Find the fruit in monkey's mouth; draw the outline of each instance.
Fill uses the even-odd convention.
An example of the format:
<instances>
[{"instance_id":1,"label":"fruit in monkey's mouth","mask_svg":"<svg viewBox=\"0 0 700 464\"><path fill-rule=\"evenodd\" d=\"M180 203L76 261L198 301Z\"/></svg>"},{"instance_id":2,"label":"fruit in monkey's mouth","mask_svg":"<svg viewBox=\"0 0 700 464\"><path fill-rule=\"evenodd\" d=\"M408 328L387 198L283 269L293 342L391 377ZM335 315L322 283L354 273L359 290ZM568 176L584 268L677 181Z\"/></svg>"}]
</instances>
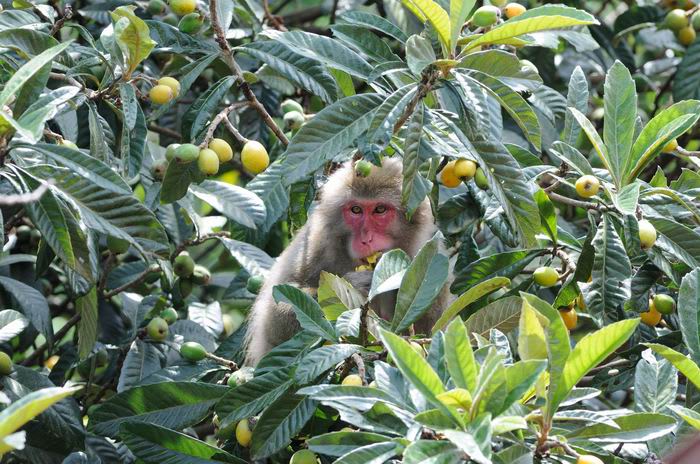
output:
<instances>
[{"instance_id":1,"label":"fruit in monkey's mouth","mask_svg":"<svg viewBox=\"0 0 700 464\"><path fill-rule=\"evenodd\" d=\"M378 251L362 259L363 263L367 264L362 264L356 267L354 271L372 271L381 257L384 252Z\"/></svg>"}]
</instances>

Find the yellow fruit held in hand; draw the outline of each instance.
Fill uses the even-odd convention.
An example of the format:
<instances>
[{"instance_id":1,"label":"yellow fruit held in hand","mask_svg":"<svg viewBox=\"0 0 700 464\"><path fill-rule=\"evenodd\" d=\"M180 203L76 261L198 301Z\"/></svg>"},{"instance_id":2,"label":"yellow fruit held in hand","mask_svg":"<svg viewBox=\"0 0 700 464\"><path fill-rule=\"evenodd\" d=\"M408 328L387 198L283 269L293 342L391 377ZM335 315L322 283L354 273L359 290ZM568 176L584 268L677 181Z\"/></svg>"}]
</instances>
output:
<instances>
[{"instance_id":1,"label":"yellow fruit held in hand","mask_svg":"<svg viewBox=\"0 0 700 464\"><path fill-rule=\"evenodd\" d=\"M159 79L157 82L158 85L164 85L168 87L172 90L174 98L177 98L179 95L181 90L181 86L178 80L174 78L165 76Z\"/></svg>"},{"instance_id":2,"label":"yellow fruit held in hand","mask_svg":"<svg viewBox=\"0 0 700 464\"><path fill-rule=\"evenodd\" d=\"M522 14L527 10L526 7L518 3L510 3L504 7L503 12L507 19L516 17Z\"/></svg>"},{"instance_id":3,"label":"yellow fruit held in hand","mask_svg":"<svg viewBox=\"0 0 700 464\"><path fill-rule=\"evenodd\" d=\"M597 194L599 190L600 186L599 180L595 177L591 175L584 175L579 178L576 182L575 187L578 195L584 198L589 198Z\"/></svg>"},{"instance_id":4,"label":"yellow fruit held in hand","mask_svg":"<svg viewBox=\"0 0 700 464\"><path fill-rule=\"evenodd\" d=\"M533 276L535 283L543 287L551 287L555 285L559 279L559 274L554 268L546 266L537 268L534 272Z\"/></svg>"},{"instance_id":5,"label":"yellow fruit held in hand","mask_svg":"<svg viewBox=\"0 0 700 464\"><path fill-rule=\"evenodd\" d=\"M207 175L213 175L218 173L219 167L219 158L216 152L210 149L202 149L199 153L198 162L198 166L201 172Z\"/></svg>"},{"instance_id":6,"label":"yellow fruit held in hand","mask_svg":"<svg viewBox=\"0 0 700 464\"><path fill-rule=\"evenodd\" d=\"M362 379L359 375L353 374L351 374L347 376L342 380L341 384L347 386L362 386L363 384Z\"/></svg>"},{"instance_id":7,"label":"yellow fruit held in hand","mask_svg":"<svg viewBox=\"0 0 700 464\"><path fill-rule=\"evenodd\" d=\"M177 15L182 16L189 14L195 11L196 7L196 0L171 0L170 3L171 10Z\"/></svg>"},{"instance_id":8,"label":"yellow fruit held in hand","mask_svg":"<svg viewBox=\"0 0 700 464\"><path fill-rule=\"evenodd\" d=\"M449 161L444 167L440 174L440 182L446 187L451 188L455 188L461 184L461 179L455 175L455 161Z\"/></svg>"},{"instance_id":9,"label":"yellow fruit held in hand","mask_svg":"<svg viewBox=\"0 0 700 464\"><path fill-rule=\"evenodd\" d=\"M649 221L645 220L641 220L638 224L639 232L639 236L642 249L647 249L651 248L654 244L657 238L657 233L655 228Z\"/></svg>"},{"instance_id":10,"label":"yellow fruit held in hand","mask_svg":"<svg viewBox=\"0 0 700 464\"><path fill-rule=\"evenodd\" d=\"M577 319L578 319L576 310L572 308L565 308L559 310L560 315L566 327L569 331L573 330L577 324Z\"/></svg>"},{"instance_id":11,"label":"yellow fruit held in hand","mask_svg":"<svg viewBox=\"0 0 700 464\"><path fill-rule=\"evenodd\" d=\"M662 314L656 310L653 304L653 301L650 300L649 310L640 314L641 320L644 323L652 327L658 325L662 318Z\"/></svg>"},{"instance_id":12,"label":"yellow fruit held in hand","mask_svg":"<svg viewBox=\"0 0 700 464\"><path fill-rule=\"evenodd\" d=\"M165 104L171 101L174 97L173 91L169 86L165 85L156 85L150 89L149 93L149 97L152 103L161 105Z\"/></svg>"},{"instance_id":13,"label":"yellow fruit held in hand","mask_svg":"<svg viewBox=\"0 0 700 464\"><path fill-rule=\"evenodd\" d=\"M226 162L230 161L233 157L233 151L230 145L225 140L217 138L213 138L209 143L208 147L216 153L218 157L220 162Z\"/></svg>"},{"instance_id":14,"label":"yellow fruit held in hand","mask_svg":"<svg viewBox=\"0 0 700 464\"><path fill-rule=\"evenodd\" d=\"M686 26L677 32L677 36L678 40L682 45L687 47L695 41L696 37L696 33L695 29L691 26Z\"/></svg>"},{"instance_id":15,"label":"yellow fruit held in hand","mask_svg":"<svg viewBox=\"0 0 700 464\"><path fill-rule=\"evenodd\" d=\"M244 447L249 447L252 440L252 433L248 419L243 419L237 424L235 432L236 438L239 444Z\"/></svg>"},{"instance_id":16,"label":"yellow fruit held in hand","mask_svg":"<svg viewBox=\"0 0 700 464\"><path fill-rule=\"evenodd\" d=\"M252 173L257 174L265 170L269 165L269 156L264 146L259 141L249 140L244 146L241 152L241 160L245 168Z\"/></svg>"},{"instance_id":17,"label":"yellow fruit held in hand","mask_svg":"<svg viewBox=\"0 0 700 464\"><path fill-rule=\"evenodd\" d=\"M675 151L678 147L679 145L676 139L674 139L669 142L662 148L662 152L665 153L671 153Z\"/></svg>"},{"instance_id":18,"label":"yellow fruit held in hand","mask_svg":"<svg viewBox=\"0 0 700 464\"><path fill-rule=\"evenodd\" d=\"M454 168L454 173L457 177L467 179L473 178L476 172L478 165L474 161L465 159L461 159L456 161Z\"/></svg>"},{"instance_id":19,"label":"yellow fruit held in hand","mask_svg":"<svg viewBox=\"0 0 700 464\"><path fill-rule=\"evenodd\" d=\"M595 456L591 455L580 455L577 460L577 464L605 464L602 460Z\"/></svg>"}]
</instances>

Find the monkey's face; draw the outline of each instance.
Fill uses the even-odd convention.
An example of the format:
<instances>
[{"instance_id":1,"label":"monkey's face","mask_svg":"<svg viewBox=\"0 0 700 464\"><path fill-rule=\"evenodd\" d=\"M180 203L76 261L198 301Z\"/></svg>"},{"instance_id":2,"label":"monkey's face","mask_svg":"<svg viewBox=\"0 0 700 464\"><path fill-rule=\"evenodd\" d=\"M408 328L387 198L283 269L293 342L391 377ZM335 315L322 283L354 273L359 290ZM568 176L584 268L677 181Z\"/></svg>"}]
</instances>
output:
<instances>
[{"instance_id":1,"label":"monkey's face","mask_svg":"<svg viewBox=\"0 0 700 464\"><path fill-rule=\"evenodd\" d=\"M385 201L352 199L343 206L343 219L350 232L350 237L348 245L350 256L354 259L361 259L381 251L385 251L396 247L394 237L394 230L397 226L397 209L390 203Z\"/></svg>"}]
</instances>

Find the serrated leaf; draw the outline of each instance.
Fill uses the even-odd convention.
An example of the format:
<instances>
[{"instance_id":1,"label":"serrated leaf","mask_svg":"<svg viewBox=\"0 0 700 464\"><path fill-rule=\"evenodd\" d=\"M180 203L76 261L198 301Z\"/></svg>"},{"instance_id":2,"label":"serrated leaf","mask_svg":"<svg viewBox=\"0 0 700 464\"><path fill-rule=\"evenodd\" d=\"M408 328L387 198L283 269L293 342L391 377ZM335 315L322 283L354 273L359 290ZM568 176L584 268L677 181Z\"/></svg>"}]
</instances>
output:
<instances>
[{"instance_id":1,"label":"serrated leaf","mask_svg":"<svg viewBox=\"0 0 700 464\"><path fill-rule=\"evenodd\" d=\"M700 362L700 269L696 269L682 277L678 300L678 316L683 340L692 358L696 363Z\"/></svg>"},{"instance_id":2,"label":"serrated leaf","mask_svg":"<svg viewBox=\"0 0 700 464\"><path fill-rule=\"evenodd\" d=\"M302 428L312 416L316 408L316 402L309 398L293 394L289 394L284 396L271 405L260 417L256 424L251 445L251 456L255 459L262 459L268 457L287 446L291 440Z\"/></svg>"},{"instance_id":3,"label":"serrated leaf","mask_svg":"<svg viewBox=\"0 0 700 464\"><path fill-rule=\"evenodd\" d=\"M254 229L265 221L266 215L265 205L259 197L245 188L218 181L210 180L206 180L198 185L191 185L190 190L195 196L204 201L233 221L238 223L246 227Z\"/></svg>"},{"instance_id":4,"label":"serrated leaf","mask_svg":"<svg viewBox=\"0 0 700 464\"><path fill-rule=\"evenodd\" d=\"M274 264L274 260L264 251L248 243L224 237L219 237L219 241L226 247L233 257L250 275L266 277Z\"/></svg>"},{"instance_id":5,"label":"serrated leaf","mask_svg":"<svg viewBox=\"0 0 700 464\"><path fill-rule=\"evenodd\" d=\"M700 366L683 354L664 345L653 343L645 343L645 345L666 359L677 368L679 372L683 374L686 378L698 388L700 388Z\"/></svg>"},{"instance_id":6,"label":"serrated leaf","mask_svg":"<svg viewBox=\"0 0 700 464\"><path fill-rule=\"evenodd\" d=\"M677 69L672 88L674 101L680 102L689 99L700 99L700 41L696 40L688 46L682 59Z\"/></svg>"},{"instance_id":7,"label":"serrated leaf","mask_svg":"<svg viewBox=\"0 0 700 464\"><path fill-rule=\"evenodd\" d=\"M0 284L5 290L10 295L17 301L19 308L36 329L44 335L50 343L53 337L53 331L48 303L44 297L39 291L24 283L8 277L0 276Z\"/></svg>"},{"instance_id":8,"label":"serrated leaf","mask_svg":"<svg viewBox=\"0 0 700 464\"><path fill-rule=\"evenodd\" d=\"M576 66L569 80L567 98L567 107L572 107L581 112L585 112L588 106L588 100L589 96L588 83L585 74L580 66ZM566 112L565 117L564 128L562 134L562 142L575 147L580 131L580 127L574 122L571 112Z\"/></svg>"},{"instance_id":9,"label":"serrated leaf","mask_svg":"<svg viewBox=\"0 0 700 464\"><path fill-rule=\"evenodd\" d=\"M642 358L637 364L635 370L634 395L635 409L644 412L661 412L675 401L678 384L678 378L677 371L671 363L664 359L658 360L651 350L645 350L642 354Z\"/></svg>"},{"instance_id":10,"label":"serrated leaf","mask_svg":"<svg viewBox=\"0 0 700 464\"><path fill-rule=\"evenodd\" d=\"M186 195L191 184L203 181L205 177L198 167L198 163L194 162L186 163L180 163L176 161L169 163L164 176L161 188L160 197L162 202L168 204L180 200Z\"/></svg>"},{"instance_id":11,"label":"serrated leaf","mask_svg":"<svg viewBox=\"0 0 700 464\"><path fill-rule=\"evenodd\" d=\"M359 351L360 347L356 345L342 344L337 345L323 346L313 351L302 358L295 372L294 379L298 385L304 385L314 381L318 377L322 374Z\"/></svg>"},{"instance_id":12,"label":"serrated leaf","mask_svg":"<svg viewBox=\"0 0 700 464\"><path fill-rule=\"evenodd\" d=\"M674 418L667 415L647 413L638 413L619 417L614 419L617 426L616 428L606 424L598 424L579 429L567 435L570 440L588 440L596 442L611 443L616 443L623 442L632 443L645 442L666 435L676 428L676 422Z\"/></svg>"},{"instance_id":13,"label":"serrated leaf","mask_svg":"<svg viewBox=\"0 0 700 464\"><path fill-rule=\"evenodd\" d=\"M466 291L474 285L496 277L502 277L511 278L517 275L533 260L543 252L540 250L518 250L494 254L481 258L467 266L467 267L456 272L455 279L451 289L454 293Z\"/></svg>"},{"instance_id":14,"label":"serrated leaf","mask_svg":"<svg viewBox=\"0 0 700 464\"><path fill-rule=\"evenodd\" d=\"M231 87L233 86L236 80L233 76L226 76L213 84L192 103L182 117L181 130L185 142L194 141L203 130L214 114ZM196 164L198 163L189 163L189 165ZM169 163L171 165L177 163Z\"/></svg>"},{"instance_id":15,"label":"serrated leaf","mask_svg":"<svg viewBox=\"0 0 700 464\"><path fill-rule=\"evenodd\" d=\"M152 344L139 339L136 339L132 344L124 360L120 373L117 388L117 392L121 393L139 385L141 381L162 368L161 359L161 354L157 348Z\"/></svg>"},{"instance_id":16,"label":"serrated leaf","mask_svg":"<svg viewBox=\"0 0 700 464\"><path fill-rule=\"evenodd\" d=\"M360 447L371 444L385 442L387 437L380 434L356 430L350 432L344 431L327 433L311 437L306 441L310 449L318 453L330 456L338 457L343 455Z\"/></svg>"},{"instance_id":17,"label":"serrated leaf","mask_svg":"<svg viewBox=\"0 0 700 464\"><path fill-rule=\"evenodd\" d=\"M471 316L465 322L468 332L477 334L486 337L490 333L492 329L496 329L505 334L507 334L518 327L519 320L521 312L522 301L519 297L511 296L502 298L487 305Z\"/></svg>"},{"instance_id":18,"label":"serrated leaf","mask_svg":"<svg viewBox=\"0 0 700 464\"><path fill-rule=\"evenodd\" d=\"M319 97L326 103L332 103L336 98L336 86L333 78L318 61L298 53L284 43L275 41L259 41L236 47L236 50L243 52L260 60L302 88Z\"/></svg>"},{"instance_id":19,"label":"serrated leaf","mask_svg":"<svg viewBox=\"0 0 700 464\"><path fill-rule=\"evenodd\" d=\"M75 300L76 312L81 316L78 325L78 351L80 359L82 360L88 357L97 341L98 329L98 312L97 291L94 286L86 295L80 297Z\"/></svg>"},{"instance_id":20,"label":"serrated leaf","mask_svg":"<svg viewBox=\"0 0 700 464\"><path fill-rule=\"evenodd\" d=\"M373 112L373 116L366 133L368 152L376 156L388 145L393 135L395 125L418 92L418 86L415 84L410 84L400 88L385 99L377 109Z\"/></svg>"},{"instance_id":21,"label":"serrated leaf","mask_svg":"<svg viewBox=\"0 0 700 464\"><path fill-rule=\"evenodd\" d=\"M503 277L495 277L478 283L462 294L446 308L432 329L432 334L442 329L465 308L472 303L485 296L497 290L506 286L510 283L510 279Z\"/></svg>"},{"instance_id":22,"label":"serrated leaf","mask_svg":"<svg viewBox=\"0 0 700 464\"><path fill-rule=\"evenodd\" d=\"M637 115L637 97L635 84L628 69L619 61L615 61L614 65L607 71L604 89L604 102L605 114L603 138L608 151L612 178L623 179L627 171L630 161L630 152L633 140Z\"/></svg>"},{"instance_id":23,"label":"serrated leaf","mask_svg":"<svg viewBox=\"0 0 700 464\"><path fill-rule=\"evenodd\" d=\"M334 330L329 322L325 318L323 312L317 302L310 296L298 288L290 285L278 285L273 288L273 297L277 303L287 303L291 306L302 328L330 341L338 341Z\"/></svg>"},{"instance_id":24,"label":"serrated leaf","mask_svg":"<svg viewBox=\"0 0 700 464\"><path fill-rule=\"evenodd\" d=\"M477 366L467 332L463 322L459 319L455 319L450 323L445 333L445 361L452 380L457 387L465 389L471 393L475 392L477 375Z\"/></svg>"},{"instance_id":25,"label":"serrated leaf","mask_svg":"<svg viewBox=\"0 0 700 464\"><path fill-rule=\"evenodd\" d=\"M370 300L380 293L398 288L406 270L410 266L411 260L409 256L402 250L396 249L383 254L376 266L372 276L372 282L368 297Z\"/></svg>"}]
</instances>

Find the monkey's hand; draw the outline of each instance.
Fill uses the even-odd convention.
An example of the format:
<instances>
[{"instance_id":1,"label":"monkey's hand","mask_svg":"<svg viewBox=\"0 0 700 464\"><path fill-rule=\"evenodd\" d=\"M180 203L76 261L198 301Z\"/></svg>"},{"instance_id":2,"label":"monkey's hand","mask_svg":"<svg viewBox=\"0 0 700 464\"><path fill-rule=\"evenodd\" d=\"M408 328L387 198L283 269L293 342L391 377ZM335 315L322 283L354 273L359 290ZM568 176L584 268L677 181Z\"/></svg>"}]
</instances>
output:
<instances>
[{"instance_id":1,"label":"monkey's hand","mask_svg":"<svg viewBox=\"0 0 700 464\"><path fill-rule=\"evenodd\" d=\"M373 275L373 271L369 270L362 270L360 271L353 271L347 273L342 277L351 284L354 288L362 293L367 296L371 287L371 284Z\"/></svg>"}]
</instances>

